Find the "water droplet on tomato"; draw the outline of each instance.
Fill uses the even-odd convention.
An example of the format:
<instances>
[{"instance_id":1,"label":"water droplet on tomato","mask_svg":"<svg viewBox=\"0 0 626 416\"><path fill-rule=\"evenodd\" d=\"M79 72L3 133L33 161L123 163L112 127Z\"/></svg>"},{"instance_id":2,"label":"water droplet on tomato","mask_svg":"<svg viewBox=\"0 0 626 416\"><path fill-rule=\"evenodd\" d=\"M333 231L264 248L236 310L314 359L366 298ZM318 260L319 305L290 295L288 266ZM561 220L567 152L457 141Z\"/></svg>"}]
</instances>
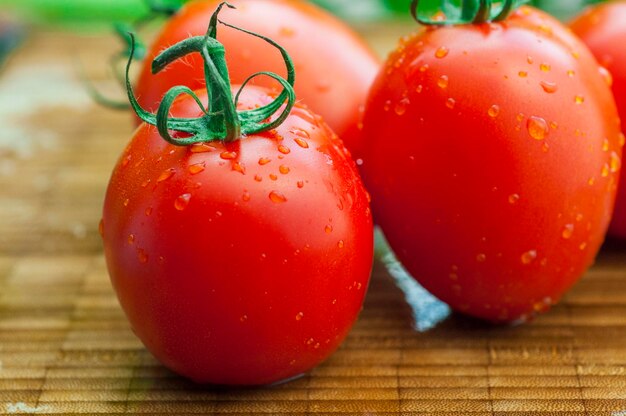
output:
<instances>
[{"instance_id":1,"label":"water droplet on tomato","mask_svg":"<svg viewBox=\"0 0 626 416\"><path fill-rule=\"evenodd\" d=\"M129 244L133 244L135 240L135 235L133 234L129 234L128 238L128 242Z\"/></svg>"},{"instance_id":2,"label":"water droplet on tomato","mask_svg":"<svg viewBox=\"0 0 626 416\"><path fill-rule=\"evenodd\" d=\"M338 241L337 245L339 249L343 249L345 245L345 242L343 240L339 240L339 243Z\"/></svg>"},{"instance_id":3,"label":"water droplet on tomato","mask_svg":"<svg viewBox=\"0 0 626 416\"><path fill-rule=\"evenodd\" d=\"M204 153L211 152L217 150L215 147L205 143L196 143L192 145L189 148L192 153Z\"/></svg>"},{"instance_id":4,"label":"water droplet on tomato","mask_svg":"<svg viewBox=\"0 0 626 416\"><path fill-rule=\"evenodd\" d=\"M309 145L307 141L301 138L295 138L294 140L298 146L299 146L302 148L309 148Z\"/></svg>"},{"instance_id":5,"label":"water droplet on tomato","mask_svg":"<svg viewBox=\"0 0 626 416\"><path fill-rule=\"evenodd\" d=\"M541 24L536 27L539 29L539 30L549 35L551 35L553 34L553 30L551 26L549 26L546 24Z\"/></svg>"},{"instance_id":6,"label":"water droplet on tomato","mask_svg":"<svg viewBox=\"0 0 626 416\"><path fill-rule=\"evenodd\" d=\"M424 73L429 69L429 65L427 64L423 64L425 65L422 65L419 69L420 72Z\"/></svg>"},{"instance_id":7,"label":"water droplet on tomato","mask_svg":"<svg viewBox=\"0 0 626 416\"><path fill-rule=\"evenodd\" d=\"M275 203L283 203L287 201L287 199L282 193L275 191L271 191L269 195L270 200Z\"/></svg>"},{"instance_id":8,"label":"water droplet on tomato","mask_svg":"<svg viewBox=\"0 0 626 416\"><path fill-rule=\"evenodd\" d=\"M555 93L558 89L558 85L555 83L544 81L543 80L540 84L542 88L546 93L551 93L549 94Z\"/></svg>"},{"instance_id":9,"label":"water droplet on tomato","mask_svg":"<svg viewBox=\"0 0 626 416\"><path fill-rule=\"evenodd\" d=\"M129 154L123 159L121 164L122 168L125 168L130 162L132 157L133 156Z\"/></svg>"},{"instance_id":10,"label":"water droplet on tomato","mask_svg":"<svg viewBox=\"0 0 626 416\"><path fill-rule=\"evenodd\" d=\"M575 228L573 224L566 224L562 232L562 237L565 239L570 239L573 235L574 231L574 227Z\"/></svg>"},{"instance_id":11,"label":"water droplet on tomato","mask_svg":"<svg viewBox=\"0 0 626 416\"><path fill-rule=\"evenodd\" d=\"M283 145L279 145L278 147L278 151L283 154L288 154L290 153L290 149L287 147Z\"/></svg>"},{"instance_id":12,"label":"water droplet on tomato","mask_svg":"<svg viewBox=\"0 0 626 416\"><path fill-rule=\"evenodd\" d=\"M438 79L437 84L441 89L445 89L447 88L449 84L449 80L448 76L444 75L443 75Z\"/></svg>"},{"instance_id":13,"label":"water droplet on tomato","mask_svg":"<svg viewBox=\"0 0 626 416\"><path fill-rule=\"evenodd\" d=\"M485 262L487 258L486 255L487 254L481 253L477 255L476 260L477 262L481 263Z\"/></svg>"},{"instance_id":14,"label":"water droplet on tomato","mask_svg":"<svg viewBox=\"0 0 626 416\"><path fill-rule=\"evenodd\" d=\"M541 71L545 72L549 72L551 69L551 65L550 65L546 63L541 63L540 66Z\"/></svg>"},{"instance_id":15,"label":"water droplet on tomato","mask_svg":"<svg viewBox=\"0 0 626 416\"><path fill-rule=\"evenodd\" d=\"M236 161L233 161L231 166L232 170L240 173L244 175L245 175L245 165Z\"/></svg>"},{"instance_id":16,"label":"water droplet on tomato","mask_svg":"<svg viewBox=\"0 0 626 416\"><path fill-rule=\"evenodd\" d=\"M625 146L626 142L626 136L622 133L620 133L618 137L618 143L621 149L622 148Z\"/></svg>"},{"instance_id":17,"label":"water droplet on tomato","mask_svg":"<svg viewBox=\"0 0 626 416\"><path fill-rule=\"evenodd\" d=\"M168 169L167 169L161 173L157 180L157 183L160 183L165 181L171 178L175 173L175 169L171 168L170 168Z\"/></svg>"},{"instance_id":18,"label":"water droplet on tomato","mask_svg":"<svg viewBox=\"0 0 626 416\"><path fill-rule=\"evenodd\" d=\"M521 260L524 265L528 265L537 259L537 251L535 250L531 250L527 252L526 252L521 256Z\"/></svg>"},{"instance_id":19,"label":"water droplet on tomato","mask_svg":"<svg viewBox=\"0 0 626 416\"><path fill-rule=\"evenodd\" d=\"M488 111L488 115L492 118L496 118L499 114L500 112L500 108L499 106L494 104L494 105L491 106Z\"/></svg>"},{"instance_id":20,"label":"water droplet on tomato","mask_svg":"<svg viewBox=\"0 0 626 416\"><path fill-rule=\"evenodd\" d=\"M201 172L205 170L205 162L200 162L202 163L198 163L190 165L188 169L189 173L193 175L199 174Z\"/></svg>"},{"instance_id":21,"label":"water droplet on tomato","mask_svg":"<svg viewBox=\"0 0 626 416\"><path fill-rule=\"evenodd\" d=\"M613 76L609 71L609 70L602 66L599 67L600 75L606 84L607 85L608 85L610 89L613 85Z\"/></svg>"},{"instance_id":22,"label":"water droplet on tomato","mask_svg":"<svg viewBox=\"0 0 626 416\"><path fill-rule=\"evenodd\" d=\"M405 114L407 109L407 107L410 103L409 99L405 97L396 104L394 110L396 114L396 115L401 116Z\"/></svg>"},{"instance_id":23,"label":"water droplet on tomato","mask_svg":"<svg viewBox=\"0 0 626 416\"><path fill-rule=\"evenodd\" d=\"M145 214L146 216L150 216L152 214L153 208L149 207L147 209L146 207Z\"/></svg>"},{"instance_id":24,"label":"water droplet on tomato","mask_svg":"<svg viewBox=\"0 0 626 416\"><path fill-rule=\"evenodd\" d=\"M601 176L604 177L608 177L610 172L610 167L608 163L607 163L602 167Z\"/></svg>"},{"instance_id":25,"label":"water droplet on tomato","mask_svg":"<svg viewBox=\"0 0 626 416\"><path fill-rule=\"evenodd\" d=\"M308 139L310 138L310 134L306 130L299 128L295 128L289 131L291 133L299 137L304 139Z\"/></svg>"},{"instance_id":26,"label":"water droplet on tomato","mask_svg":"<svg viewBox=\"0 0 626 416\"><path fill-rule=\"evenodd\" d=\"M302 181L298 181L297 183L297 187L299 188L303 188L304 186L304 182Z\"/></svg>"},{"instance_id":27,"label":"water droplet on tomato","mask_svg":"<svg viewBox=\"0 0 626 416\"><path fill-rule=\"evenodd\" d=\"M271 162L271 159L264 157L263 157L259 159L258 164L262 166L267 164Z\"/></svg>"},{"instance_id":28,"label":"water droplet on tomato","mask_svg":"<svg viewBox=\"0 0 626 416\"><path fill-rule=\"evenodd\" d=\"M556 122L552 121L550 124L550 127L554 130L556 130L558 128L558 124Z\"/></svg>"},{"instance_id":29,"label":"water droplet on tomato","mask_svg":"<svg viewBox=\"0 0 626 416\"><path fill-rule=\"evenodd\" d=\"M531 137L536 140L544 140L548 134L549 130L547 122L541 117L531 116L527 122L527 129Z\"/></svg>"},{"instance_id":30,"label":"water droplet on tomato","mask_svg":"<svg viewBox=\"0 0 626 416\"><path fill-rule=\"evenodd\" d=\"M269 178L274 181L275 181L279 178L278 177L276 174L272 173L270 175L269 173Z\"/></svg>"},{"instance_id":31,"label":"water droplet on tomato","mask_svg":"<svg viewBox=\"0 0 626 416\"><path fill-rule=\"evenodd\" d=\"M282 174L288 174L290 172L290 168L284 165L280 165L279 168L279 172Z\"/></svg>"},{"instance_id":32,"label":"water droplet on tomato","mask_svg":"<svg viewBox=\"0 0 626 416\"><path fill-rule=\"evenodd\" d=\"M151 183L151 179L147 179L146 181L142 182L141 187L145 188Z\"/></svg>"},{"instance_id":33,"label":"water droplet on tomato","mask_svg":"<svg viewBox=\"0 0 626 416\"><path fill-rule=\"evenodd\" d=\"M236 152L225 151L220 154L220 158L226 160L232 160L238 157Z\"/></svg>"},{"instance_id":34,"label":"water droplet on tomato","mask_svg":"<svg viewBox=\"0 0 626 416\"><path fill-rule=\"evenodd\" d=\"M240 322L242 322L242 323L248 320L248 316L244 314L244 316L243 314L240 318Z\"/></svg>"},{"instance_id":35,"label":"water droplet on tomato","mask_svg":"<svg viewBox=\"0 0 626 416\"><path fill-rule=\"evenodd\" d=\"M610 171L613 173L617 173L621 168L621 159L619 155L615 152L611 152L610 159Z\"/></svg>"},{"instance_id":36,"label":"water droplet on tomato","mask_svg":"<svg viewBox=\"0 0 626 416\"><path fill-rule=\"evenodd\" d=\"M299 312L296 316L295 318L297 322L298 321L302 320L304 315L303 312Z\"/></svg>"},{"instance_id":37,"label":"water droplet on tomato","mask_svg":"<svg viewBox=\"0 0 626 416\"><path fill-rule=\"evenodd\" d=\"M444 58L449 54L449 50L447 47L443 46L442 46L438 48L435 53L435 57L440 59Z\"/></svg>"},{"instance_id":38,"label":"water droplet on tomato","mask_svg":"<svg viewBox=\"0 0 626 416\"><path fill-rule=\"evenodd\" d=\"M595 177L590 177L592 178L589 178L588 183L591 187L592 186L594 185L596 180Z\"/></svg>"},{"instance_id":39,"label":"water droplet on tomato","mask_svg":"<svg viewBox=\"0 0 626 416\"><path fill-rule=\"evenodd\" d=\"M574 98L576 104L579 105L583 104L585 102L585 98L583 96L579 95L575 96L575 100Z\"/></svg>"},{"instance_id":40,"label":"water droplet on tomato","mask_svg":"<svg viewBox=\"0 0 626 416\"><path fill-rule=\"evenodd\" d=\"M518 76L522 78L526 78L528 76L528 72L526 71L519 71L518 74Z\"/></svg>"},{"instance_id":41,"label":"water droplet on tomato","mask_svg":"<svg viewBox=\"0 0 626 416\"><path fill-rule=\"evenodd\" d=\"M325 228L325 233L329 234L332 233L333 229L332 225L326 225Z\"/></svg>"},{"instance_id":42,"label":"water droplet on tomato","mask_svg":"<svg viewBox=\"0 0 626 416\"><path fill-rule=\"evenodd\" d=\"M191 194L187 193L185 193L176 198L174 205L176 210L181 211L185 210L190 202Z\"/></svg>"},{"instance_id":43,"label":"water droplet on tomato","mask_svg":"<svg viewBox=\"0 0 626 416\"><path fill-rule=\"evenodd\" d=\"M246 202L250 201L251 197L249 192L248 191L244 191L242 196L242 200Z\"/></svg>"},{"instance_id":44,"label":"water droplet on tomato","mask_svg":"<svg viewBox=\"0 0 626 416\"><path fill-rule=\"evenodd\" d=\"M539 302L534 303L533 308L534 312L539 313L547 312L551 307L552 303L553 302L551 298L548 297L543 300Z\"/></svg>"},{"instance_id":45,"label":"water droplet on tomato","mask_svg":"<svg viewBox=\"0 0 626 416\"><path fill-rule=\"evenodd\" d=\"M527 63L529 64L533 64L534 62L534 58L533 60L532 56L527 56Z\"/></svg>"},{"instance_id":46,"label":"water droplet on tomato","mask_svg":"<svg viewBox=\"0 0 626 416\"><path fill-rule=\"evenodd\" d=\"M137 249L137 254L139 262L144 264L148 262L149 258L148 254L142 249L140 248Z\"/></svg>"},{"instance_id":47,"label":"water droplet on tomato","mask_svg":"<svg viewBox=\"0 0 626 416\"><path fill-rule=\"evenodd\" d=\"M130 202L130 201L128 198L124 200L123 203L124 207L128 207L128 206Z\"/></svg>"}]
</instances>

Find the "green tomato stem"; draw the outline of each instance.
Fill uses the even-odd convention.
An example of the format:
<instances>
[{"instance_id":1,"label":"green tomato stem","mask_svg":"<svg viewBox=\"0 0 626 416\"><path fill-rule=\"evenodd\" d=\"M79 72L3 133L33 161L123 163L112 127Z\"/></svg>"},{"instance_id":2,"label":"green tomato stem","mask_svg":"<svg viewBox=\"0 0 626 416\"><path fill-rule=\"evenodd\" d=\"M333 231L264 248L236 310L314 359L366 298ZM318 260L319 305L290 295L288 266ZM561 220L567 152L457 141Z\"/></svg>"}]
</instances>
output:
<instances>
[{"instance_id":1,"label":"green tomato stem","mask_svg":"<svg viewBox=\"0 0 626 416\"><path fill-rule=\"evenodd\" d=\"M164 96L155 115L143 109L136 99L129 78L129 73L135 50L134 36L131 34L131 52L126 68L126 85L129 101L136 114L147 123L156 126L161 136L171 144L182 146L203 142L220 141L231 142L244 136L276 128L286 119L295 103L295 93L293 87L295 80L295 69L292 61L285 49L269 38L225 23L218 19L219 13L224 6L235 8L229 4L224 2L218 6L211 19L206 35L188 38L170 47L157 56L152 63L152 73L156 74L162 71L171 63L192 53L199 53L203 60L208 102L207 109L196 94L187 86L174 86ZM216 39L218 23L264 40L279 50L285 63L287 71L287 80L272 72L261 72L251 75L243 84L233 99L228 71L226 63L224 46ZM280 94L270 103L259 108L243 111L237 111L237 105L241 92L252 79L264 75L275 79L283 88ZM178 118L169 116L170 110L175 100L182 95L190 95L202 111L202 116L195 118ZM171 136L170 131L186 133L190 137L176 138ZM276 115L283 106L283 111Z\"/></svg>"},{"instance_id":2,"label":"green tomato stem","mask_svg":"<svg viewBox=\"0 0 626 416\"><path fill-rule=\"evenodd\" d=\"M529 0L505 0L501 2L502 6L500 10L494 13L492 0L466 0L462 1L460 17L456 19L435 20L431 18L426 18L420 15L419 10L419 0L412 0L411 7L411 13L413 17L418 23L428 26L439 26L473 24L479 24L491 22L496 22L504 20L515 10L523 4L527 3ZM442 10L449 10L458 9L450 0L442 0Z\"/></svg>"}]
</instances>

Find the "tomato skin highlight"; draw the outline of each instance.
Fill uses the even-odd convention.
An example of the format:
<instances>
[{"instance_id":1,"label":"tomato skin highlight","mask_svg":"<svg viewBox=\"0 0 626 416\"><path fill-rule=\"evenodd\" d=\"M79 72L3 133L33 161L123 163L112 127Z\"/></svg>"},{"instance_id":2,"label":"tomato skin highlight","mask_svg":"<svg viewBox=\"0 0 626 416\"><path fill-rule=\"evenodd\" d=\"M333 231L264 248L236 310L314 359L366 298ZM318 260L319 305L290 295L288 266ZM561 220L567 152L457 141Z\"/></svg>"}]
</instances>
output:
<instances>
[{"instance_id":1,"label":"tomato skin highlight","mask_svg":"<svg viewBox=\"0 0 626 416\"><path fill-rule=\"evenodd\" d=\"M583 44L561 27L549 16L525 6L500 23L424 29L401 42L377 77L367 102L364 123L363 177L371 194L375 217L400 261L423 286L458 311L494 322L521 322L550 308L593 262L604 237L611 216L619 174L615 165L621 155L618 119L614 101L593 57Z\"/></svg>"},{"instance_id":2,"label":"tomato skin highlight","mask_svg":"<svg viewBox=\"0 0 626 416\"><path fill-rule=\"evenodd\" d=\"M342 144L322 121L303 106L295 106L287 120L277 130L250 136L228 144L216 142L188 147L172 146L159 137L156 128L142 123L115 168L106 194L102 225L105 254L113 285L136 334L153 354L169 368L198 382L233 385L260 385L287 379L311 369L329 356L342 342L360 311L372 267L373 246L372 223L368 198L355 167ZM258 88L248 87L240 98L240 107L251 108L269 103L272 97ZM201 115L194 101L186 98L176 102L171 112L177 117L196 117ZM205 102L207 93L197 92Z\"/></svg>"},{"instance_id":3,"label":"tomato skin highlight","mask_svg":"<svg viewBox=\"0 0 626 416\"><path fill-rule=\"evenodd\" d=\"M230 2L237 10L224 9L219 18L225 22L271 38L278 42L288 51L295 63L297 74L295 87L297 98L322 117L352 152L356 149L360 141L359 123L362 116L362 109L369 88L380 67L379 61L358 36L345 24L327 12L309 3L298 0L235 0ZM203 66L199 55L192 55L182 61L171 64L168 70L152 76L149 63L164 49L188 37L205 34L210 17L221 0L197 0L186 4L165 26L151 46L135 88L140 103L148 110L155 111L164 93L175 85L186 85L193 89L200 89L204 84ZM279 53L271 46L259 39L219 24L217 38L225 46L231 81L236 84L243 83L251 74L261 71L270 71L285 76L284 64ZM254 85L276 89L277 83L266 77L260 77L253 81Z\"/></svg>"},{"instance_id":4,"label":"tomato skin highlight","mask_svg":"<svg viewBox=\"0 0 626 416\"><path fill-rule=\"evenodd\" d=\"M612 88L622 123L622 131L624 131L624 120L626 120L626 49L624 45L626 41L626 1L613 1L592 7L571 22L570 27L575 34L587 45L603 67L609 71L610 75L606 75L608 82L612 84ZM622 169L621 186L618 195L613 219L609 229L609 234L622 239L626 239L626 191L625 186L626 174Z\"/></svg>"}]
</instances>

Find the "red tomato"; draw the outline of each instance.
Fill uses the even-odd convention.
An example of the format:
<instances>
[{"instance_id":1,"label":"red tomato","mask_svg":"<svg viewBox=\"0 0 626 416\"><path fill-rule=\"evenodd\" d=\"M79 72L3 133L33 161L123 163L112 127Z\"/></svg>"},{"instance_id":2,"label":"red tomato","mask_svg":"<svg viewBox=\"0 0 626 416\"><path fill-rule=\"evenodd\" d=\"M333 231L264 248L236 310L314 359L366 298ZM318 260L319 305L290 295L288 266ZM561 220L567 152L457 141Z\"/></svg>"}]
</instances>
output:
<instances>
[{"instance_id":1,"label":"red tomato","mask_svg":"<svg viewBox=\"0 0 626 416\"><path fill-rule=\"evenodd\" d=\"M298 98L323 118L341 138L349 149L353 150L360 140L359 121L368 90L379 68L379 61L349 27L326 12L304 1L296 0L236 0L231 2L238 10L224 10L219 18L224 21L271 38L281 44L290 54L296 66L297 76L295 88ZM285 76L284 67L280 54L262 40L221 25L218 29L218 40L225 46L231 79L235 84L240 84L250 75L259 71L271 71ZM149 64L144 65L135 89L143 108L154 111L163 94L174 85L186 85L195 90L205 85L200 56L196 55L171 65L168 70L155 76L151 75ZM199 0L188 3L168 22L152 45L147 55L147 64L164 49L190 36L203 35L206 31L210 17L221 0ZM268 87L277 87L272 79L260 77L253 83Z\"/></svg>"},{"instance_id":2,"label":"red tomato","mask_svg":"<svg viewBox=\"0 0 626 416\"><path fill-rule=\"evenodd\" d=\"M373 252L372 221L367 197L354 164L339 140L306 108L296 106L284 123L274 131L253 135L225 145L221 141L181 148L164 142L152 126L141 124L114 170L105 199L102 228L107 263L115 290L136 334L153 354L169 368L196 381L240 385L266 384L301 374L327 358L341 343L358 315L369 281ZM240 107L251 108L268 103L273 98L259 88L247 88L240 100ZM197 117L201 115L195 102L187 97L176 102L171 112L178 117ZM206 102L206 93L197 93Z\"/></svg>"},{"instance_id":3,"label":"red tomato","mask_svg":"<svg viewBox=\"0 0 626 416\"><path fill-rule=\"evenodd\" d=\"M423 29L400 43L377 78L368 99L364 121L364 176L373 200L374 214L398 257L411 274L431 292L457 310L483 319L505 322L528 319L532 314L549 309L593 262L605 235L612 211L619 176L621 148L618 116L610 90L589 50L551 18L537 10L524 6L502 22Z\"/></svg>"},{"instance_id":4,"label":"red tomato","mask_svg":"<svg viewBox=\"0 0 626 416\"><path fill-rule=\"evenodd\" d=\"M612 80L612 87L621 119L626 121L626 1L615 1L599 5L589 9L571 23L570 27L587 45L598 60L611 73L606 75ZM622 185L618 194L614 216L608 233L626 240L626 185L623 185L626 180L626 170L622 170ZM620 138L622 146L624 143L624 134Z\"/></svg>"}]
</instances>

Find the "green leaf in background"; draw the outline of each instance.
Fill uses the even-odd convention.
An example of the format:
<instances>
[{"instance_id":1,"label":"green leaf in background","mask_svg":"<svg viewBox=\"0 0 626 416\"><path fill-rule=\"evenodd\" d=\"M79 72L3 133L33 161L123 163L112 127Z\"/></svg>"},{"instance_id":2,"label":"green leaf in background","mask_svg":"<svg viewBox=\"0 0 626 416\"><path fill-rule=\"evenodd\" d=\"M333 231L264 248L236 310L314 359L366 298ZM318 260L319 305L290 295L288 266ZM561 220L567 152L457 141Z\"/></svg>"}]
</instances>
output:
<instances>
[{"instance_id":1,"label":"green leaf in background","mask_svg":"<svg viewBox=\"0 0 626 416\"><path fill-rule=\"evenodd\" d=\"M129 22L134 21L145 16L150 10L148 1L144 0L0 0L0 11L9 11L16 14L26 20L31 22L43 24L60 24L87 25L98 23L104 23L109 24L114 21L120 21ZM158 3L167 6L180 6L186 0L159 0Z\"/></svg>"}]
</instances>

